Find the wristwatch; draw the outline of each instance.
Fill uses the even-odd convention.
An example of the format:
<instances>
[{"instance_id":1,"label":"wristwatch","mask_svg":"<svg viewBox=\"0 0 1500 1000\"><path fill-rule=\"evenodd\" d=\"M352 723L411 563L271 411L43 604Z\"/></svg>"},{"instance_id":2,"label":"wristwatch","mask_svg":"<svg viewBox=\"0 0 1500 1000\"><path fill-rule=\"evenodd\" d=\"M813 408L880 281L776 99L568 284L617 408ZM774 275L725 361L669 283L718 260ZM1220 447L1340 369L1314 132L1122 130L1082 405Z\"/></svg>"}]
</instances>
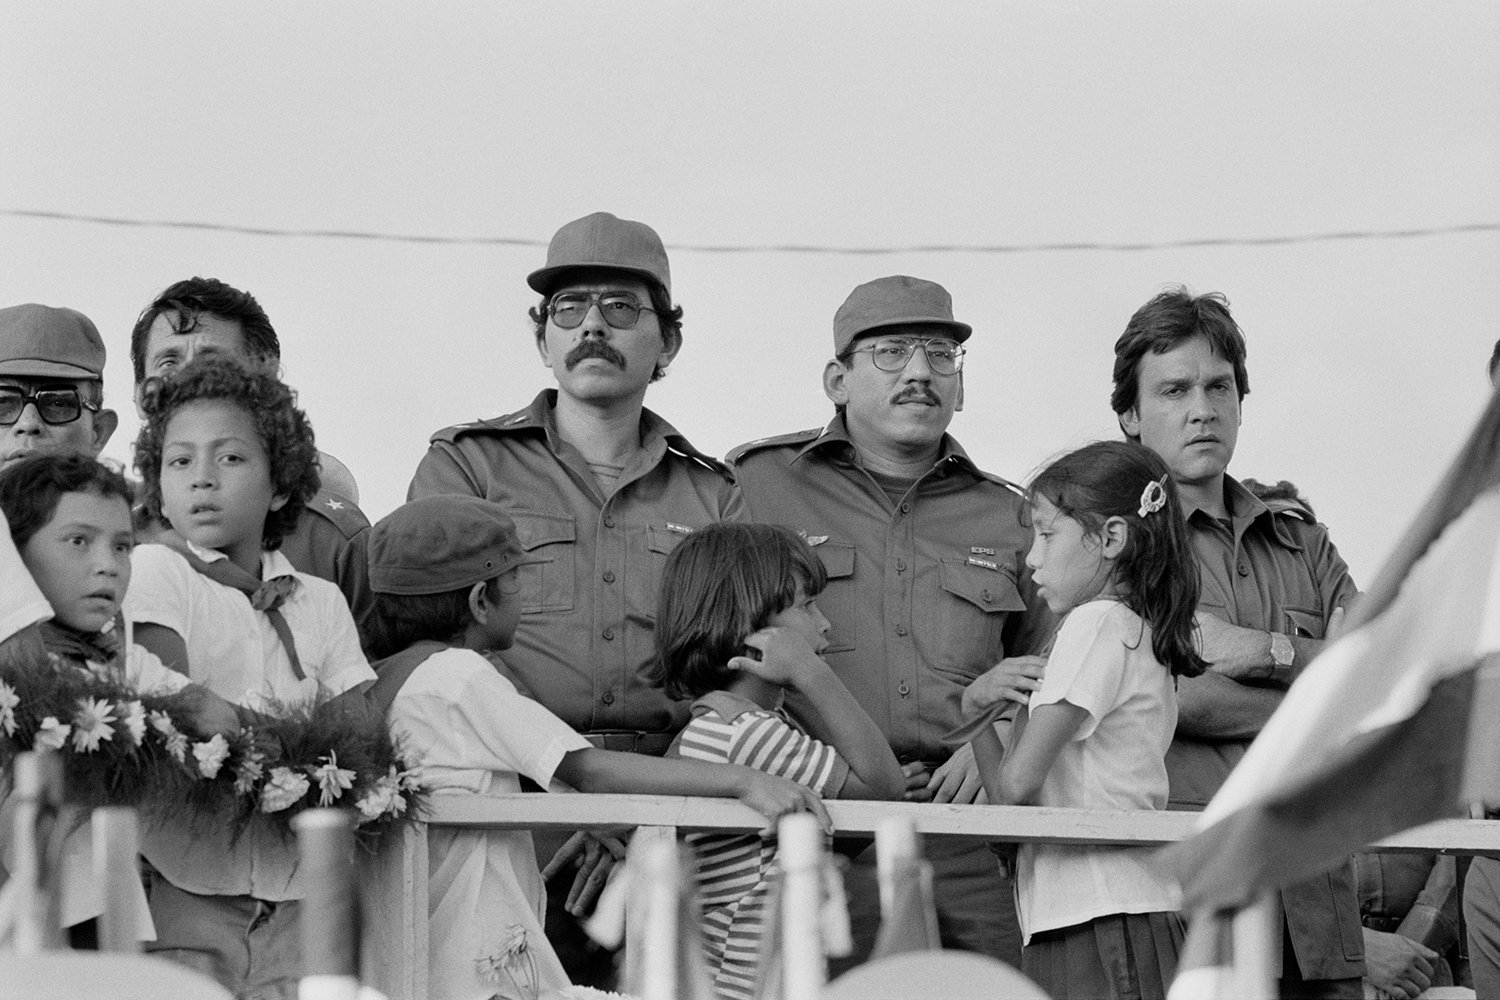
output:
<instances>
[{"instance_id":1,"label":"wristwatch","mask_svg":"<svg viewBox=\"0 0 1500 1000\"><path fill-rule=\"evenodd\" d=\"M1270 635L1270 654L1276 670L1287 670L1292 667L1295 655L1295 650L1289 637L1284 633L1272 631Z\"/></svg>"}]
</instances>

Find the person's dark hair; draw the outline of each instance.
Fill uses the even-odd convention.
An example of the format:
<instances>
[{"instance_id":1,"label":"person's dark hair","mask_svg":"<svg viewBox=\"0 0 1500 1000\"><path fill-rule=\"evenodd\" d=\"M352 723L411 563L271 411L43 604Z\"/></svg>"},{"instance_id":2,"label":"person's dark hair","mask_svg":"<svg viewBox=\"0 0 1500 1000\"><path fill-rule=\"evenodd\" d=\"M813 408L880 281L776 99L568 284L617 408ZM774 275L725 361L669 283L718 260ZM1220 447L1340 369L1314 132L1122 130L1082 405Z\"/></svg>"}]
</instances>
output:
<instances>
[{"instance_id":1,"label":"person's dark hair","mask_svg":"<svg viewBox=\"0 0 1500 1000\"><path fill-rule=\"evenodd\" d=\"M69 493L87 493L106 498L119 497L128 511L134 502L130 487L122 474L90 457L76 452L35 454L18 460L0 472L0 506L8 523L11 536L18 548L22 547L53 518L62 495Z\"/></svg>"},{"instance_id":2,"label":"person's dark hair","mask_svg":"<svg viewBox=\"0 0 1500 1000\"><path fill-rule=\"evenodd\" d=\"M665 290L655 281L639 278L648 289L650 305L657 317L664 343L669 343L672 336L681 341L683 310L681 306L674 306ZM538 305L528 309L528 318L532 321L534 338L540 342L545 340L548 315L546 310L552 296L550 292L542 297ZM659 381L667 371L659 365L654 368L650 381ZM577 277L577 272L565 272L570 279Z\"/></svg>"},{"instance_id":3,"label":"person's dark hair","mask_svg":"<svg viewBox=\"0 0 1500 1000\"><path fill-rule=\"evenodd\" d=\"M1488 373L1492 382L1494 381L1497 371L1500 370L1500 339L1497 340L1488 363Z\"/></svg>"},{"instance_id":4,"label":"person's dark hair","mask_svg":"<svg viewBox=\"0 0 1500 1000\"><path fill-rule=\"evenodd\" d=\"M1123 517L1128 524L1127 543L1113 565L1113 576L1122 602L1152 627L1152 653L1175 675L1197 676L1208 666L1193 646L1194 618L1200 589L1200 572L1174 482L1164 461L1149 448L1130 442L1109 441L1091 444L1058 458L1035 477L1028 490L1030 498L1045 497L1060 513L1081 523L1087 533L1098 534L1111 516ZM1141 516L1143 495L1150 483L1164 481L1164 507Z\"/></svg>"},{"instance_id":5,"label":"person's dark hair","mask_svg":"<svg viewBox=\"0 0 1500 1000\"><path fill-rule=\"evenodd\" d=\"M303 507L320 489L319 461L313 431L303 411L296 406L295 394L266 367L245 366L232 359L211 356L195 359L167 379L156 377L146 380L139 395L144 421L135 445L135 466L143 481L143 500L148 515L162 520L160 479L163 442L169 421L184 405L199 401L224 401L241 407L250 415L268 455L274 494L288 498L279 510L267 514L262 540L264 550L274 550L295 527Z\"/></svg>"},{"instance_id":6,"label":"person's dark hair","mask_svg":"<svg viewBox=\"0 0 1500 1000\"><path fill-rule=\"evenodd\" d=\"M374 594L370 614L365 623L366 650L372 659L382 659L396 654L418 642L428 640L452 643L473 620L469 604L470 585L455 590L436 594L412 595ZM492 602L497 604L502 600L497 577L487 582L486 593Z\"/></svg>"},{"instance_id":7,"label":"person's dark hair","mask_svg":"<svg viewBox=\"0 0 1500 1000\"><path fill-rule=\"evenodd\" d=\"M1181 286L1161 292L1137 310L1116 342L1111 406L1118 416L1136 407L1139 401L1139 368L1141 360L1148 351L1157 354L1167 353L1193 337L1202 336L1208 340L1214 352L1232 364L1240 402L1249 392L1246 358L1247 348L1242 332L1230 314L1228 299L1218 292L1195 296Z\"/></svg>"},{"instance_id":8,"label":"person's dark hair","mask_svg":"<svg viewBox=\"0 0 1500 1000\"><path fill-rule=\"evenodd\" d=\"M165 315L177 334L191 333L196 327L202 314L209 314L241 324L247 349L254 360L279 362L281 353L278 337L266 313L254 296L213 278L195 277L177 282L161 292L139 316L132 330L130 350L136 386L145 380L145 352L148 331L157 318Z\"/></svg>"},{"instance_id":9,"label":"person's dark hair","mask_svg":"<svg viewBox=\"0 0 1500 1000\"><path fill-rule=\"evenodd\" d=\"M652 678L671 698L689 698L726 687L736 675L726 666L730 658L745 653L745 638L795 603L798 585L808 597L820 593L827 583L826 569L812 548L792 530L778 525L719 522L694 532L676 547L666 561L655 630L656 656Z\"/></svg>"}]
</instances>

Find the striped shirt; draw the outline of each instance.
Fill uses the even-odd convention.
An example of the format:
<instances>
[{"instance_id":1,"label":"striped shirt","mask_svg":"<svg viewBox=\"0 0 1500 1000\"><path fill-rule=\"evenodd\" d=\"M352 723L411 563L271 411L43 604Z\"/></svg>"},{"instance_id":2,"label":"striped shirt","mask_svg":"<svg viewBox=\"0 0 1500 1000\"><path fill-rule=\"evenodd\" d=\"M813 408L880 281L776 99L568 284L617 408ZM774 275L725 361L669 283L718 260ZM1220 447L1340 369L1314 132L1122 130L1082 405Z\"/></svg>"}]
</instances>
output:
<instances>
[{"instance_id":1,"label":"striped shirt","mask_svg":"<svg viewBox=\"0 0 1500 1000\"><path fill-rule=\"evenodd\" d=\"M777 859L776 840L755 835L689 834L686 839L695 853L699 891L703 909L705 946L714 974L716 995L733 1000L750 1000L754 993L769 891ZM798 782L825 797L836 797L848 775L848 766L833 747L806 734L779 709L771 711L728 691L715 691L696 700L691 707L692 718L677 739L668 755L694 760L739 764Z\"/></svg>"}]
</instances>

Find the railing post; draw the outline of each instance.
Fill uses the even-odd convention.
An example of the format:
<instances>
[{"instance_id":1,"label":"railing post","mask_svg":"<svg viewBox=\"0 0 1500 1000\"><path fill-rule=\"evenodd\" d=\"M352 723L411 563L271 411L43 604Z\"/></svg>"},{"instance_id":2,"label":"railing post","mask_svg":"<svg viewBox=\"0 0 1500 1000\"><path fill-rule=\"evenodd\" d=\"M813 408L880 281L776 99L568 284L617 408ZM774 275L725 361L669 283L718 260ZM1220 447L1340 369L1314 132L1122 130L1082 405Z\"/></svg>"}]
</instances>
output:
<instances>
[{"instance_id":1,"label":"railing post","mask_svg":"<svg viewBox=\"0 0 1500 1000\"><path fill-rule=\"evenodd\" d=\"M368 983L388 997L428 1000L429 893L428 823L414 821L387 835L374 855L365 855L360 859L361 881L371 889L365 904L370 923L363 941L362 963Z\"/></svg>"}]
</instances>

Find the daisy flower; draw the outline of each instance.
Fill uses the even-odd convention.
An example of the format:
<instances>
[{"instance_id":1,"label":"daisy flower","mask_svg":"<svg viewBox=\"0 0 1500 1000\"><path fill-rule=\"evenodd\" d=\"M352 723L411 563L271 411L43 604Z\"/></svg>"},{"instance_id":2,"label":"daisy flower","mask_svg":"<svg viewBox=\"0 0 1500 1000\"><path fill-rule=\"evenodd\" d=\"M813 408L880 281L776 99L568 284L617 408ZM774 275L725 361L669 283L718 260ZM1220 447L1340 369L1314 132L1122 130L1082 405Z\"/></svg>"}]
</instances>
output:
<instances>
[{"instance_id":1,"label":"daisy flower","mask_svg":"<svg viewBox=\"0 0 1500 1000\"><path fill-rule=\"evenodd\" d=\"M110 723L115 720L110 703L106 700L85 698L79 702L79 708L73 718L72 745L78 752L93 752L97 750L101 741L112 740L115 729Z\"/></svg>"}]
</instances>

